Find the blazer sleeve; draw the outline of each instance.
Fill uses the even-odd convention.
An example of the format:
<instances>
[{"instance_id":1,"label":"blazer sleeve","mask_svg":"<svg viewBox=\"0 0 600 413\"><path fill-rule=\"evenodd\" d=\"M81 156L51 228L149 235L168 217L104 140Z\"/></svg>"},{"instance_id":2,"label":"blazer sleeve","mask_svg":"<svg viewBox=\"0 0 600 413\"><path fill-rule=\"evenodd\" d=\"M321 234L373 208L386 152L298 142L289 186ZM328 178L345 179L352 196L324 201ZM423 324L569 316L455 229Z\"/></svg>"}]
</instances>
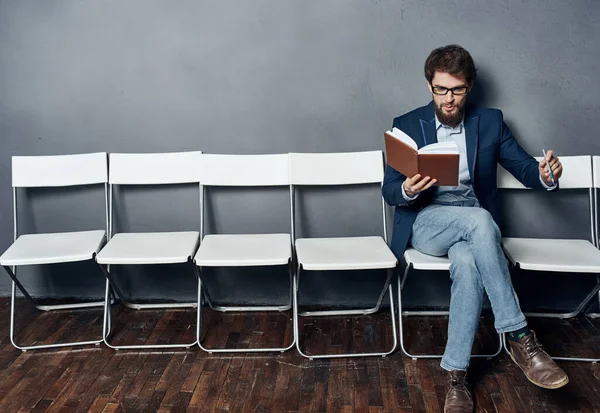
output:
<instances>
[{"instance_id":1,"label":"blazer sleeve","mask_svg":"<svg viewBox=\"0 0 600 413\"><path fill-rule=\"evenodd\" d=\"M382 187L382 194L385 201L392 206L408 206L411 204L403 198L402 190L402 186L407 177L388 165L387 164Z\"/></svg>"},{"instance_id":2,"label":"blazer sleeve","mask_svg":"<svg viewBox=\"0 0 600 413\"><path fill-rule=\"evenodd\" d=\"M499 163L526 187L534 189L546 190L540 181L538 166L538 162L521 147L504 121L502 112L498 110L500 119L500 140Z\"/></svg>"}]
</instances>

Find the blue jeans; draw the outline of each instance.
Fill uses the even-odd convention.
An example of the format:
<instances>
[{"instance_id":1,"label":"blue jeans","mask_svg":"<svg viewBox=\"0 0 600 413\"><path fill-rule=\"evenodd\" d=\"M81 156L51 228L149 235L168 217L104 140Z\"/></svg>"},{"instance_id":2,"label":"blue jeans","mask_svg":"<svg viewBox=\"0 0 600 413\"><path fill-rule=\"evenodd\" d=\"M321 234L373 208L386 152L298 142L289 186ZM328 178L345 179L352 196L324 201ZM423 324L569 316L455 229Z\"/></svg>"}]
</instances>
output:
<instances>
[{"instance_id":1,"label":"blue jeans","mask_svg":"<svg viewBox=\"0 0 600 413\"><path fill-rule=\"evenodd\" d=\"M469 364L474 338L479 322L485 291L490 300L495 320L495 328L500 333L514 331L527 325L512 284L506 261L501 246L501 233L489 212L480 207L429 205L419 213L413 225L411 243L414 248L423 253L435 256L449 255L450 263L450 275L452 282L449 316L448 339L441 363L441 367L447 370L466 370Z\"/></svg>"}]
</instances>

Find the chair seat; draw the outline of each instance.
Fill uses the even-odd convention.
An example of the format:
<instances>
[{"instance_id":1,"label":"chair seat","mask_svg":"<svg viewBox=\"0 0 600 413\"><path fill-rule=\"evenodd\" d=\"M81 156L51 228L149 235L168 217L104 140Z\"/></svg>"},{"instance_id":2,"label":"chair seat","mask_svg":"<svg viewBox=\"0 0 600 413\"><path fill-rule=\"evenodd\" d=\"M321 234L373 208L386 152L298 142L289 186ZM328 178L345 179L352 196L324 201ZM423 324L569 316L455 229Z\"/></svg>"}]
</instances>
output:
<instances>
[{"instance_id":1,"label":"chair seat","mask_svg":"<svg viewBox=\"0 0 600 413\"><path fill-rule=\"evenodd\" d=\"M450 261L448 256L440 256L442 257L428 255L421 252L413 248L406 248L404 255L407 265L412 265L413 269L424 270L441 270L450 271Z\"/></svg>"},{"instance_id":2,"label":"chair seat","mask_svg":"<svg viewBox=\"0 0 600 413\"><path fill-rule=\"evenodd\" d=\"M593 244L586 240L566 239L544 239L522 238L503 238L503 247L506 254L513 265L517 265L521 268L527 270L559 272L600 273L600 250L596 249Z\"/></svg>"},{"instance_id":3,"label":"chair seat","mask_svg":"<svg viewBox=\"0 0 600 413\"><path fill-rule=\"evenodd\" d=\"M0 258L0 265L5 266L33 265L58 263L82 261L92 259L95 253L99 251L105 240L105 230L69 232L60 233L26 234L19 236L17 239Z\"/></svg>"},{"instance_id":4,"label":"chair seat","mask_svg":"<svg viewBox=\"0 0 600 413\"><path fill-rule=\"evenodd\" d=\"M96 257L97 262L101 264L159 264L182 263L187 261L194 253L198 244L199 232L193 231L187 232L168 232L146 233L120 233L113 236L112 238Z\"/></svg>"},{"instance_id":5,"label":"chair seat","mask_svg":"<svg viewBox=\"0 0 600 413\"><path fill-rule=\"evenodd\" d=\"M296 240L296 251L299 263L306 270L352 270L375 269L394 268L398 261L382 237L353 237L331 238L305 238Z\"/></svg>"},{"instance_id":6,"label":"chair seat","mask_svg":"<svg viewBox=\"0 0 600 413\"><path fill-rule=\"evenodd\" d=\"M291 246L291 238L289 234L212 234L204 237L194 259L198 266L260 266L283 265L287 264L291 258L292 253Z\"/></svg>"}]
</instances>

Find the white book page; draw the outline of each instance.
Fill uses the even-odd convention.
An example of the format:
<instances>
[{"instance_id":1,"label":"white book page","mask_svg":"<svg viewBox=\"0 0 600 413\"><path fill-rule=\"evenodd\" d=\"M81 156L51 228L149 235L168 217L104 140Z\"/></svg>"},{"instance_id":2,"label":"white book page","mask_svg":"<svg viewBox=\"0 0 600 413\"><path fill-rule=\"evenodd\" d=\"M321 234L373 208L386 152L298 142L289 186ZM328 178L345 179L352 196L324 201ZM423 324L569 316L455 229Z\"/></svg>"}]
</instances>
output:
<instances>
[{"instance_id":1,"label":"white book page","mask_svg":"<svg viewBox=\"0 0 600 413\"><path fill-rule=\"evenodd\" d=\"M415 141L408 135L399 129L394 127L391 131L388 131L393 137L402 142L410 146L411 147L416 151L418 150L418 147Z\"/></svg>"},{"instance_id":2,"label":"white book page","mask_svg":"<svg viewBox=\"0 0 600 413\"><path fill-rule=\"evenodd\" d=\"M418 150L418 154L459 154L459 148L455 142L445 142L441 143L436 143L425 146Z\"/></svg>"}]
</instances>

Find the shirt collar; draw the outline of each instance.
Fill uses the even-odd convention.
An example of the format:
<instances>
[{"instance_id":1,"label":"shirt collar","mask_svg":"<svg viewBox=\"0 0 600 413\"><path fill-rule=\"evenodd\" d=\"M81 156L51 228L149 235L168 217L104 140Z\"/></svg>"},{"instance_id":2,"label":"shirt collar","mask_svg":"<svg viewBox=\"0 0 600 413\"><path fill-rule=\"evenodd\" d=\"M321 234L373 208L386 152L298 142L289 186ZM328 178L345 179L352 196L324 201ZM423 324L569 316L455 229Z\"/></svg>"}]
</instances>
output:
<instances>
[{"instance_id":1,"label":"shirt collar","mask_svg":"<svg viewBox=\"0 0 600 413\"><path fill-rule=\"evenodd\" d=\"M436 131L440 129L442 127L448 129L450 129L450 132L455 133L462 133L464 126L464 114L460 124L455 127L454 128L450 126L442 124L439 120L436 113L435 117Z\"/></svg>"}]
</instances>

